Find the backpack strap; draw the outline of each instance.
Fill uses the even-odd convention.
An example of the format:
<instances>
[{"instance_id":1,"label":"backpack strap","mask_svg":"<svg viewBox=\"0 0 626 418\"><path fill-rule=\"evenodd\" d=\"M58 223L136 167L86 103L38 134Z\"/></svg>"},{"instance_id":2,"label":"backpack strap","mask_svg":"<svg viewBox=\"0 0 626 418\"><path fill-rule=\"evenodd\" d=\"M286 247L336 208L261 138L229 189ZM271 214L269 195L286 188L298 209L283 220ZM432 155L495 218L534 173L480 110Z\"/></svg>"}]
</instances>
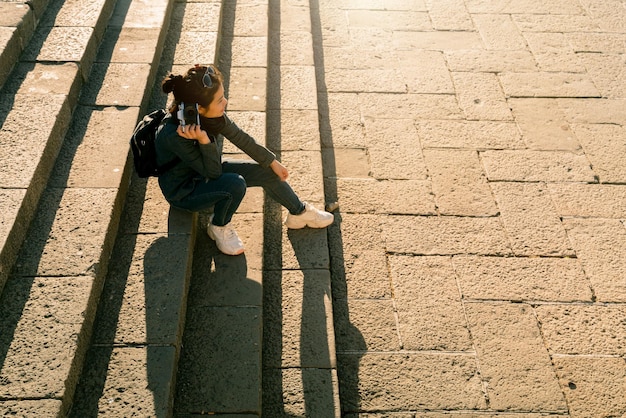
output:
<instances>
[{"instance_id":1,"label":"backpack strap","mask_svg":"<svg viewBox=\"0 0 626 418\"><path fill-rule=\"evenodd\" d=\"M176 155L173 159L166 163L158 167L158 171L160 175L161 174L169 170L179 163L182 160L177 156ZM166 123L175 123L171 120L175 118L173 118L171 113L167 112L167 113L161 122L161 126L162 125Z\"/></svg>"}]
</instances>

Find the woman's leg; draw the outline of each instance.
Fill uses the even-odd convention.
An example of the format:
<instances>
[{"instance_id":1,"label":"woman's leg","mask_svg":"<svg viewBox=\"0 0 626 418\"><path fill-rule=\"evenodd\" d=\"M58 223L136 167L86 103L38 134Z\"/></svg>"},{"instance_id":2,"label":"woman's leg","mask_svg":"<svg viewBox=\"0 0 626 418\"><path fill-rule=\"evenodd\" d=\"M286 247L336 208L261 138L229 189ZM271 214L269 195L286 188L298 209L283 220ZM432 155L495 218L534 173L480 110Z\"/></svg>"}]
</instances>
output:
<instances>
[{"instance_id":1,"label":"woman's leg","mask_svg":"<svg viewBox=\"0 0 626 418\"><path fill-rule=\"evenodd\" d=\"M233 173L224 172L219 178L207 181L200 179L197 181L193 192L182 200L170 203L174 206L191 211L199 211L214 207L213 225L222 226L227 225L231 220L233 215L239 206L245 194L247 186L246 181L243 176Z\"/></svg>"},{"instance_id":2,"label":"woman's leg","mask_svg":"<svg viewBox=\"0 0 626 418\"><path fill-rule=\"evenodd\" d=\"M264 168L255 162L251 161L238 160L231 160L223 163L223 173L235 173L241 175L245 180L248 187L262 187L269 196L288 210L290 213L295 215L303 212L305 208L304 204L292 189L288 182L280 180L278 176L269 168Z\"/></svg>"}]
</instances>

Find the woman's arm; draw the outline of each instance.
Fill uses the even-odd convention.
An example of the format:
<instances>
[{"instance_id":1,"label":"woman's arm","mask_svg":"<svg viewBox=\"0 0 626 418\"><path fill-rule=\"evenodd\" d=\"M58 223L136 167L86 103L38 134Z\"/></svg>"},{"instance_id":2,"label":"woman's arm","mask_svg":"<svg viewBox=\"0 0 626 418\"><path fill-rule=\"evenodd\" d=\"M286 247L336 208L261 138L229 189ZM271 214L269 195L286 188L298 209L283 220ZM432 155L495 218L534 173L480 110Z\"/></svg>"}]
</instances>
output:
<instances>
[{"instance_id":1,"label":"woman's arm","mask_svg":"<svg viewBox=\"0 0 626 418\"><path fill-rule=\"evenodd\" d=\"M175 135L171 135L171 139L174 143L171 149L179 158L195 171L204 177L212 179L219 177L222 173L221 156L216 144L211 141L207 133L198 126L186 126L184 132L181 126L176 127Z\"/></svg>"},{"instance_id":2,"label":"woman's arm","mask_svg":"<svg viewBox=\"0 0 626 418\"><path fill-rule=\"evenodd\" d=\"M252 137L240 128L225 115L224 116L226 122L225 127L221 130L221 134L263 167L269 167L272 162L277 160L275 154L259 143Z\"/></svg>"}]
</instances>

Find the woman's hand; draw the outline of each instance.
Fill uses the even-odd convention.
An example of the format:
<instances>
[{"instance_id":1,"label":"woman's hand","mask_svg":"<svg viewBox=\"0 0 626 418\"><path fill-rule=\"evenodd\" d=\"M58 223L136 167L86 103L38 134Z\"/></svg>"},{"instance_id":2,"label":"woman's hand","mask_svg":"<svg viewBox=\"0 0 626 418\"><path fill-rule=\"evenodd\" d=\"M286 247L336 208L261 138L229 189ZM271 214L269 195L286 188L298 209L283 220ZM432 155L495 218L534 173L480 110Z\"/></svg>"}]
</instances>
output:
<instances>
[{"instance_id":1,"label":"woman's hand","mask_svg":"<svg viewBox=\"0 0 626 418\"><path fill-rule=\"evenodd\" d=\"M201 144L207 144L211 142L208 135L205 131L201 129L200 125L188 125L184 127L181 125L178 126L177 131L178 135L184 138L192 140L197 140Z\"/></svg>"},{"instance_id":2,"label":"woman's hand","mask_svg":"<svg viewBox=\"0 0 626 418\"><path fill-rule=\"evenodd\" d=\"M287 168L281 164L278 160L273 160L270 166L274 173L279 177L281 181L286 181L289 175Z\"/></svg>"}]
</instances>

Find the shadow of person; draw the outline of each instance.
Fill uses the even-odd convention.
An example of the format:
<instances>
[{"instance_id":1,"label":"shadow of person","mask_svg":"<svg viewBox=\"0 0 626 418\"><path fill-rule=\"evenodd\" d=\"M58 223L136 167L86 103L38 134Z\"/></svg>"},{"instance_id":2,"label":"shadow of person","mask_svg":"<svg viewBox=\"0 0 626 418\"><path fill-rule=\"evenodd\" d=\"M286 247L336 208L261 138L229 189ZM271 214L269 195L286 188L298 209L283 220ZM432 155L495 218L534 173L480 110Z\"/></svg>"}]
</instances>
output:
<instances>
[{"instance_id":1,"label":"shadow of person","mask_svg":"<svg viewBox=\"0 0 626 418\"><path fill-rule=\"evenodd\" d=\"M332 289L345 283L345 273L343 265L342 246L329 246L329 238L339 230L340 216L336 214L337 226L324 230L288 230L288 237L303 275L300 332L300 364L302 368L302 385L305 407L305 416L336 416L340 414L341 404L347 402L353 411L354 404L359 405L358 382L358 365L361 354L351 356L342 366L344 371L349 370L347 377L342 383L346 386L339 385L337 375L336 328L341 331L339 337L343 338L348 331L354 353L362 353L365 349L365 341L359 330L350 321L346 298L333 298ZM335 390L341 388L341 398ZM319 251L311 250L320 247Z\"/></svg>"},{"instance_id":2,"label":"shadow of person","mask_svg":"<svg viewBox=\"0 0 626 418\"><path fill-rule=\"evenodd\" d=\"M232 414L259 411L261 403L259 390L261 379L260 361L262 318L261 305L262 299L261 272L249 268L246 253L236 256L229 256L221 253L203 229L198 229L187 306L186 323L178 371L174 410L176 416L207 413ZM203 226L207 222L198 222Z\"/></svg>"}]
</instances>

